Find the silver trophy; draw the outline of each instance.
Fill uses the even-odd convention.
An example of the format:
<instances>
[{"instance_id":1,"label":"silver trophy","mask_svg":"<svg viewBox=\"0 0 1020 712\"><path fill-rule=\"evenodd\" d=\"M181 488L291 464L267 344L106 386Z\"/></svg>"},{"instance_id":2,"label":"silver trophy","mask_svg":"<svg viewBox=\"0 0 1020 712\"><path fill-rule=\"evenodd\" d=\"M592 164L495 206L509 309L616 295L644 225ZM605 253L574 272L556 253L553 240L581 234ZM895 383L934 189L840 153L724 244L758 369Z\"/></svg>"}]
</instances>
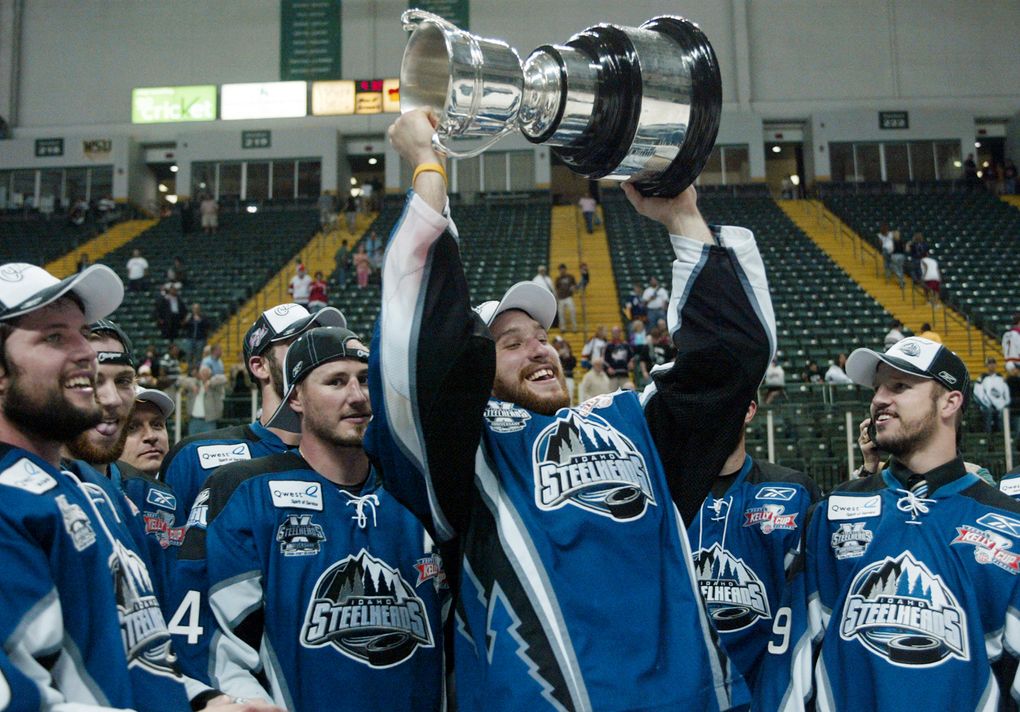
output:
<instances>
[{"instance_id":1,"label":"silver trophy","mask_svg":"<svg viewBox=\"0 0 1020 712\"><path fill-rule=\"evenodd\" d=\"M534 50L522 63L516 50L503 41L478 37L460 29L440 17L422 10L408 10L401 15L404 28L412 32L403 56L400 77L401 112L430 107L440 114L433 147L457 159L478 155L506 134L519 130L531 143L545 144L575 172L590 178L632 181L644 195L673 197L693 183L711 152L718 130L721 105L721 81L715 53L701 29L689 20L672 16L655 17L636 28L602 24L583 30L562 45L544 45ZM462 152L452 148L457 139L485 139L481 145Z\"/></svg>"}]
</instances>

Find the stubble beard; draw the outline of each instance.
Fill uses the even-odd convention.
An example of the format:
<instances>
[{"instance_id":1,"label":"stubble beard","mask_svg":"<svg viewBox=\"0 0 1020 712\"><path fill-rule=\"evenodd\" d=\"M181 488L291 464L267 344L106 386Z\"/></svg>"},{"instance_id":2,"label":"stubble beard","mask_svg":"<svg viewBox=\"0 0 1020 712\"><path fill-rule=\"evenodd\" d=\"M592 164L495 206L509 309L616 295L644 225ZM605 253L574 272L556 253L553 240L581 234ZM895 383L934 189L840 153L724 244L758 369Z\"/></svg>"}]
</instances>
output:
<instances>
[{"instance_id":1,"label":"stubble beard","mask_svg":"<svg viewBox=\"0 0 1020 712\"><path fill-rule=\"evenodd\" d=\"M929 442L936 431L937 423L937 403L933 401L930 409L921 421L907 428L900 419L902 433L891 437L878 433L875 442L876 446L901 460L910 455L920 450Z\"/></svg>"}]
</instances>

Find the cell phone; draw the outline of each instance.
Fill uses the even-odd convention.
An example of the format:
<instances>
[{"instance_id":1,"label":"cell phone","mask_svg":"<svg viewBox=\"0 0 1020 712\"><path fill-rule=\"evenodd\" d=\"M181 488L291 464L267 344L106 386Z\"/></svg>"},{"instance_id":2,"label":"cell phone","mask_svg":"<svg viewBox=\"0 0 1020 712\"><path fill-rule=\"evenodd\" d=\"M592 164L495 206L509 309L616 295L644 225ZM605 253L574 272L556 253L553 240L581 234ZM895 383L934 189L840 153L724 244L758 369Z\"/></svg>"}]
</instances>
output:
<instances>
[{"instance_id":1,"label":"cell phone","mask_svg":"<svg viewBox=\"0 0 1020 712\"><path fill-rule=\"evenodd\" d=\"M876 426L873 420L871 420L867 428L867 432L870 442L877 444L876 440L877 430Z\"/></svg>"}]
</instances>

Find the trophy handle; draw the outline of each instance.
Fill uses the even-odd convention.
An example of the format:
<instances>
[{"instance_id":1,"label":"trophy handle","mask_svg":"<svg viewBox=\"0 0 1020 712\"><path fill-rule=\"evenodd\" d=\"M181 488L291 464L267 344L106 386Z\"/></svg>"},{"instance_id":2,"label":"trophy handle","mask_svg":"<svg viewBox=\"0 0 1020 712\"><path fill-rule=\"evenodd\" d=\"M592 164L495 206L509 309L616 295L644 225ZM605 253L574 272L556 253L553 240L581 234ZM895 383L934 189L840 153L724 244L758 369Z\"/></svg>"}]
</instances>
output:
<instances>
[{"instance_id":1,"label":"trophy handle","mask_svg":"<svg viewBox=\"0 0 1020 712\"><path fill-rule=\"evenodd\" d=\"M418 9L408 9L400 16L404 31L413 31L422 22L429 21L441 26L448 30L456 31L460 31L457 27L444 18L429 12Z\"/></svg>"},{"instance_id":2,"label":"trophy handle","mask_svg":"<svg viewBox=\"0 0 1020 712\"><path fill-rule=\"evenodd\" d=\"M509 133L515 130L515 126L508 126L500 132L486 139L481 145L466 151L456 151L443 143L443 139L451 140L447 135L438 131L433 135L432 144L434 150L444 154L451 158L460 159L472 158L482 153L499 140Z\"/></svg>"}]
</instances>

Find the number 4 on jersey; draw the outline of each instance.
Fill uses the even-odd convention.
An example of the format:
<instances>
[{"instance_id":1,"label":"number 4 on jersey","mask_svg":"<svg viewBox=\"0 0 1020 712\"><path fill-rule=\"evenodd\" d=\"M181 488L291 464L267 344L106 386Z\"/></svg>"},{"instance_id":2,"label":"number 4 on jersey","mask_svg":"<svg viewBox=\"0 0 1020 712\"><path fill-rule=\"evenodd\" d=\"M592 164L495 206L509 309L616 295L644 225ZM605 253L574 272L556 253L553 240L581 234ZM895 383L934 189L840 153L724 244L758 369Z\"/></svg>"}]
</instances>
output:
<instances>
[{"instance_id":1,"label":"number 4 on jersey","mask_svg":"<svg viewBox=\"0 0 1020 712\"><path fill-rule=\"evenodd\" d=\"M200 591L189 590L183 599L179 607L168 624L168 630L171 635L187 636L187 643L191 645L196 644L204 631L203 627L199 623L199 615L201 599ZM187 619L187 625L180 625L185 618Z\"/></svg>"}]
</instances>

